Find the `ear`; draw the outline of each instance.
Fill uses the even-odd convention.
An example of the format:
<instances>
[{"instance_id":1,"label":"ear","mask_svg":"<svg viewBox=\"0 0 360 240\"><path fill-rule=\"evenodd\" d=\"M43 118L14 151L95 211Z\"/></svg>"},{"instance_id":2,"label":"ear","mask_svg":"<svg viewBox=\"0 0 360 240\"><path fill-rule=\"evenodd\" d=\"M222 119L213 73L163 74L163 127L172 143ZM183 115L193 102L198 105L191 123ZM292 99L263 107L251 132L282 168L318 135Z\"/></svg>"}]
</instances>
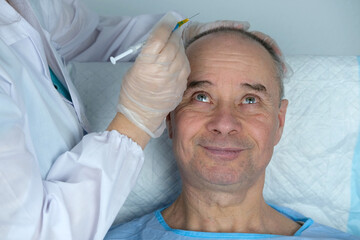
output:
<instances>
[{"instance_id":1,"label":"ear","mask_svg":"<svg viewBox=\"0 0 360 240\"><path fill-rule=\"evenodd\" d=\"M171 113L173 112L171 112L167 115L166 120L166 124L169 138L172 139L173 135L172 124L171 117Z\"/></svg>"},{"instance_id":2,"label":"ear","mask_svg":"<svg viewBox=\"0 0 360 240\"><path fill-rule=\"evenodd\" d=\"M281 103L278 114L278 119L279 123L276 135L276 138L275 145L277 145L281 138L283 131L285 123L285 118L288 104L288 100L287 99L283 99L282 101L281 99Z\"/></svg>"}]
</instances>

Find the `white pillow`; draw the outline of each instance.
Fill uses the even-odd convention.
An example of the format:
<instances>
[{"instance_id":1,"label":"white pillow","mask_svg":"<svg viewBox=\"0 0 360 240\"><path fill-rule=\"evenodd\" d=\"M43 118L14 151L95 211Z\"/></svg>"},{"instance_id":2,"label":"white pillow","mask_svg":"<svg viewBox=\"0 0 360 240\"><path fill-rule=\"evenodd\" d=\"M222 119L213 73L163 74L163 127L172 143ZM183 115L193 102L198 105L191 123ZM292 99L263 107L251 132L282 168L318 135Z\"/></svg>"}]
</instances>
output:
<instances>
[{"instance_id":1,"label":"white pillow","mask_svg":"<svg viewBox=\"0 0 360 240\"><path fill-rule=\"evenodd\" d=\"M268 202L291 208L311 218L320 223L360 235L360 189L355 180L359 181L360 175L360 87L358 58L353 57L293 56L287 58L289 65L293 68L294 74L289 81L285 82L285 96L289 101L285 127L282 139L275 149L274 156L267 170L266 181L264 195ZM172 152L171 143L166 132L160 138L152 139L145 149L145 164L140 174L138 182L115 220L114 224L121 223L143 215L173 201L181 190L181 181ZM121 77L131 65L131 63L120 63L115 66L109 63L72 63L72 77L84 102L89 121L95 131L103 131L115 115L121 81Z\"/></svg>"},{"instance_id":2,"label":"white pillow","mask_svg":"<svg viewBox=\"0 0 360 240\"><path fill-rule=\"evenodd\" d=\"M283 206L289 207L323 224L360 235L360 187L354 188L354 184L360 181L360 159L354 155L360 154L360 87L358 58L354 57L293 56L288 58L288 62L295 73L285 85L285 96L289 99L289 103L283 137L276 148L271 162L267 169L266 182L264 193L265 198L270 202Z\"/></svg>"}]
</instances>

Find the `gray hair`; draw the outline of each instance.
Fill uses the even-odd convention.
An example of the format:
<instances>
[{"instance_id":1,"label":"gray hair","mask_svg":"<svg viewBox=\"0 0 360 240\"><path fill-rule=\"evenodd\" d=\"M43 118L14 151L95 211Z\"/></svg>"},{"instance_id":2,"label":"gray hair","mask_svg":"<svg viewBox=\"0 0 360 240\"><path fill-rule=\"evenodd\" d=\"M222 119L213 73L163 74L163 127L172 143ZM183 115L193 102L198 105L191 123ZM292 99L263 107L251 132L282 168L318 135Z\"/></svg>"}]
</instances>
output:
<instances>
[{"instance_id":1,"label":"gray hair","mask_svg":"<svg viewBox=\"0 0 360 240\"><path fill-rule=\"evenodd\" d=\"M282 58L281 57L277 55L273 47L264 40L255 35L250 32L246 31L242 29L230 27L219 27L217 28L211 29L203 32L195 36L185 43L185 48L186 48L194 42L199 39L205 36L213 33L224 32L233 32L241 34L242 36L247 38L258 43L264 47L268 52L272 58L276 68L276 76L279 84L280 96L280 100L282 100L284 96L284 86L283 82L285 75L285 64Z\"/></svg>"}]
</instances>

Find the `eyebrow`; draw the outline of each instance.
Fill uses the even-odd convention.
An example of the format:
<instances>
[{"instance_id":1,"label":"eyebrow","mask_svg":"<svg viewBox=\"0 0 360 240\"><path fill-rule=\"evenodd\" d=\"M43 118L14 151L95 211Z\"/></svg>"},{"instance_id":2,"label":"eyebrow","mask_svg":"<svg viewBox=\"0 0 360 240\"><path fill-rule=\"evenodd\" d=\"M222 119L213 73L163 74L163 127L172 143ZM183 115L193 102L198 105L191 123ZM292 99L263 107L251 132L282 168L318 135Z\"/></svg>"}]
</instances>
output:
<instances>
[{"instance_id":1,"label":"eyebrow","mask_svg":"<svg viewBox=\"0 0 360 240\"><path fill-rule=\"evenodd\" d=\"M262 92L267 94L267 90L265 86L261 84L254 84L244 83L240 85L243 86L243 87L251 89L258 92Z\"/></svg>"},{"instance_id":2,"label":"eyebrow","mask_svg":"<svg viewBox=\"0 0 360 240\"><path fill-rule=\"evenodd\" d=\"M264 93L262 94L269 95L265 86L259 83L254 84L246 83L242 83L240 86L253 90L257 92ZM200 88L205 86L209 86L213 85L213 83L207 80L202 80L196 81L196 80L189 83L186 90L197 88Z\"/></svg>"},{"instance_id":3,"label":"eyebrow","mask_svg":"<svg viewBox=\"0 0 360 240\"><path fill-rule=\"evenodd\" d=\"M200 87L206 86L213 85L210 81L205 80L202 80L198 81L193 81L188 84L187 89L199 88Z\"/></svg>"}]
</instances>

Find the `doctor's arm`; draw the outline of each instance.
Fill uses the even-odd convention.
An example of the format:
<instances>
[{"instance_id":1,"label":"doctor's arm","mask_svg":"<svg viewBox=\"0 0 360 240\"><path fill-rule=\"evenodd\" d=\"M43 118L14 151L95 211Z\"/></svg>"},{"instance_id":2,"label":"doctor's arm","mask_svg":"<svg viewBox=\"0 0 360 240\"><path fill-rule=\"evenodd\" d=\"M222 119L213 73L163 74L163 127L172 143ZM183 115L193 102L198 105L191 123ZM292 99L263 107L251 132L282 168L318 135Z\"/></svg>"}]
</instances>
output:
<instances>
[{"instance_id":1,"label":"doctor's arm","mask_svg":"<svg viewBox=\"0 0 360 240\"><path fill-rule=\"evenodd\" d=\"M152 28L161 18L163 14L150 15L150 14L131 17L125 16L102 17L89 9L79 0L30 0L30 1L43 29L48 32L51 42L58 52L66 61L93 62L103 62L109 61L110 56L118 55L120 53L127 50L131 46L137 43L145 41ZM133 60L135 56L128 56L121 60L126 61ZM135 4L131 2L127 4Z\"/></svg>"},{"instance_id":2,"label":"doctor's arm","mask_svg":"<svg viewBox=\"0 0 360 240\"><path fill-rule=\"evenodd\" d=\"M142 149L144 149L149 141L150 140L150 136L143 130L138 127L124 116L122 113L117 113L113 120L112 121L109 125L107 129L109 131L115 130L122 134L123 135L127 136L134 141L140 145Z\"/></svg>"},{"instance_id":3,"label":"doctor's arm","mask_svg":"<svg viewBox=\"0 0 360 240\"><path fill-rule=\"evenodd\" d=\"M58 156L45 179L40 178L39 157L33 145L37 139L32 139L31 129L28 125L27 117L28 113L21 98L19 89L14 84L12 73L7 74L0 66L0 213L0 233L1 239L102 239L133 186L140 171L144 158L140 147L132 141L114 131L87 135L73 148Z\"/></svg>"},{"instance_id":4,"label":"doctor's arm","mask_svg":"<svg viewBox=\"0 0 360 240\"><path fill-rule=\"evenodd\" d=\"M134 185L144 159L143 152L137 143L144 147L151 135L161 134L165 117L178 103L181 99L189 71L189 65L185 56L180 32L171 32L176 19L170 15L165 17L154 30L139 57L124 78L118 108L119 112L105 132L88 134L74 147L57 157L45 179L41 178L38 157L33 145L36 140L32 138L31 128L28 124L27 115L34 110L27 107L21 97L21 89L16 86L17 79L29 80L34 77L18 62L18 58L6 47L1 52L8 57L3 59L0 68L0 202L0 235L6 239L21 239L25 236L30 239L102 239Z\"/></svg>"}]
</instances>

